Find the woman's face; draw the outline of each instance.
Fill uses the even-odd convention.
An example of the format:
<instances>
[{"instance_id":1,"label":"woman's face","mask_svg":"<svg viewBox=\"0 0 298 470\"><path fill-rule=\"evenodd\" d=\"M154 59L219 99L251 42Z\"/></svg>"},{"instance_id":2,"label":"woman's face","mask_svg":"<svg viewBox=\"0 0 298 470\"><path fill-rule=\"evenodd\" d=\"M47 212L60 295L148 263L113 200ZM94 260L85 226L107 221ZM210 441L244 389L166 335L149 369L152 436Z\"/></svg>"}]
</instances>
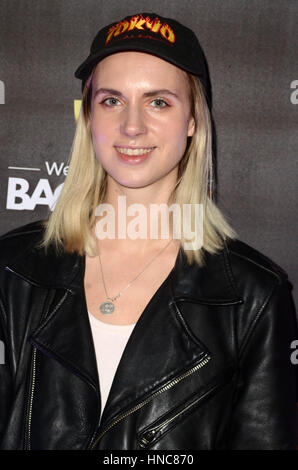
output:
<instances>
[{"instance_id":1,"label":"woman's face","mask_svg":"<svg viewBox=\"0 0 298 470\"><path fill-rule=\"evenodd\" d=\"M146 53L129 51L113 54L102 60L96 67L92 80L91 129L94 149L98 159L109 175L117 183L125 187L139 188L166 182L171 186L177 179L178 164L184 154L188 136L192 136L194 131L194 120L190 115L190 105L188 91L187 78L183 71L158 57Z\"/></svg>"}]
</instances>

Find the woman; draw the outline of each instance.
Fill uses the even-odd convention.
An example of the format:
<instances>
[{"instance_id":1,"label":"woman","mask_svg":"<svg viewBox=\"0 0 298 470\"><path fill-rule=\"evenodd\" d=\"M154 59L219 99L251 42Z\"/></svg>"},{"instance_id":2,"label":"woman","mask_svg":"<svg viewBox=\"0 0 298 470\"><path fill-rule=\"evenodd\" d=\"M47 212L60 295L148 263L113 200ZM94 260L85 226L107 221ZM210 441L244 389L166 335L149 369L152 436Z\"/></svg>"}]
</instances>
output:
<instances>
[{"instance_id":1,"label":"woman","mask_svg":"<svg viewBox=\"0 0 298 470\"><path fill-rule=\"evenodd\" d=\"M294 367L290 360L291 344L297 336L297 327L287 274L271 261L239 240L213 201L211 135L207 70L201 48L193 32L176 21L149 12L127 17L100 30L92 44L90 54L75 74L82 80L83 100L75 136L68 175L61 195L49 219L26 225L1 237L1 339L5 346L5 363L1 367L1 449L294 449L296 444L295 406L296 390ZM164 226L162 209L173 207ZM185 216L179 211L185 204L192 209ZM155 219L151 211L157 207L161 208ZM203 226L202 243L199 233Z\"/></svg>"}]
</instances>

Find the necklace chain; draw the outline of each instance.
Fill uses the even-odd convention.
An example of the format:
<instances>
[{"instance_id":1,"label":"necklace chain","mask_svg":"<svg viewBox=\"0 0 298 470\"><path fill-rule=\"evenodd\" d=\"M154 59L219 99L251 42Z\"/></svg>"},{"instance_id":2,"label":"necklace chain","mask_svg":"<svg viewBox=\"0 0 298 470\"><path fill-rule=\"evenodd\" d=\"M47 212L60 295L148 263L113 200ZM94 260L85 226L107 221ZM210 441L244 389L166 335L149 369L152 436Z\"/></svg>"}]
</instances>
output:
<instances>
[{"instance_id":1,"label":"necklace chain","mask_svg":"<svg viewBox=\"0 0 298 470\"><path fill-rule=\"evenodd\" d=\"M140 272L116 295L112 297L108 295L105 282L100 253L99 256L100 266L102 279L105 292L106 296L107 299L111 301L112 302L101 304L100 309L102 313L111 313L114 309L114 305L112 304L107 307L106 308L106 304L111 304L109 303L113 302L119 298L132 284L137 278L141 276L146 269L152 264L157 257L161 255L164 250L168 247L173 240L172 238L152 259L148 262L142 270L141 272Z\"/></svg>"}]
</instances>

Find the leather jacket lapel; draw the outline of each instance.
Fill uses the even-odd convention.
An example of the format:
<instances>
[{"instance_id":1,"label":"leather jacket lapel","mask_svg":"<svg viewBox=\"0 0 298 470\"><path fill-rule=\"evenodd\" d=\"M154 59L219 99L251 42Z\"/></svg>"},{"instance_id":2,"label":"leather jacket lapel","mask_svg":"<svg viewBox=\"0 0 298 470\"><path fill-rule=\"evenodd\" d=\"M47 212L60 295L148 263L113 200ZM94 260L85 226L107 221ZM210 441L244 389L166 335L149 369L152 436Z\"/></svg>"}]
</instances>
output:
<instances>
[{"instance_id":1,"label":"leather jacket lapel","mask_svg":"<svg viewBox=\"0 0 298 470\"><path fill-rule=\"evenodd\" d=\"M51 250L47 256L43 250L35 248L36 237L30 247L15 258L6 268L34 286L40 286L48 288L51 293L48 297L50 304L41 306L40 311L41 320L37 328L32 332L28 339L36 347L45 354L56 359L81 377L99 392L99 384L95 353L90 325L86 307L83 278L84 272L85 258L76 254L64 254L57 257Z\"/></svg>"},{"instance_id":2,"label":"leather jacket lapel","mask_svg":"<svg viewBox=\"0 0 298 470\"><path fill-rule=\"evenodd\" d=\"M188 265L185 253L181 250L179 252L173 276L172 284L173 288L173 296L175 299L193 301L205 305L229 305L242 303L242 299L237 292L236 283L231 270L227 246L217 254L211 254L204 251L204 265L201 267L196 263Z\"/></svg>"},{"instance_id":3,"label":"leather jacket lapel","mask_svg":"<svg viewBox=\"0 0 298 470\"><path fill-rule=\"evenodd\" d=\"M65 290L60 289L56 296L49 315L35 331L31 335L29 339L30 343L35 346L47 355L57 360L74 373L80 376L94 388L99 392L99 383L94 346L87 312L85 299L82 291L73 288Z\"/></svg>"}]
</instances>

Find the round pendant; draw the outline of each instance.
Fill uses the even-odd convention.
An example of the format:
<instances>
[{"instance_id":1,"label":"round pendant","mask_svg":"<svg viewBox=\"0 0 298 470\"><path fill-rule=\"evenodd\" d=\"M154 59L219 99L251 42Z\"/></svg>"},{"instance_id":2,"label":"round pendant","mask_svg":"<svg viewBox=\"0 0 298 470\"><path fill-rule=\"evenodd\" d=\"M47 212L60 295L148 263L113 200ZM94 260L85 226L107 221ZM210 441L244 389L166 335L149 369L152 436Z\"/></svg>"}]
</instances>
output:
<instances>
[{"instance_id":1,"label":"round pendant","mask_svg":"<svg viewBox=\"0 0 298 470\"><path fill-rule=\"evenodd\" d=\"M111 302L105 302L100 305L100 311L104 314L111 314L114 310L114 304Z\"/></svg>"}]
</instances>

